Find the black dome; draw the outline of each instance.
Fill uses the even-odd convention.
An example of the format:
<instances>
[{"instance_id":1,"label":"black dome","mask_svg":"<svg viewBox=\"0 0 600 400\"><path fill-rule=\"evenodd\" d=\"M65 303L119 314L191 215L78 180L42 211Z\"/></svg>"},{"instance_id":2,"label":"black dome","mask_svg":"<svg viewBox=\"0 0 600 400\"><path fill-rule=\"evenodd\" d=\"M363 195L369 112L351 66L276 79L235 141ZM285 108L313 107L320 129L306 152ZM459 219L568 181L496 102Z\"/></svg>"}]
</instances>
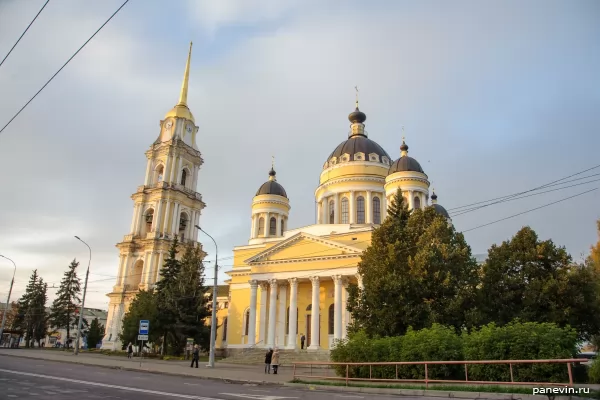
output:
<instances>
[{"instance_id":1,"label":"black dome","mask_svg":"<svg viewBox=\"0 0 600 400\"><path fill-rule=\"evenodd\" d=\"M450 216L446 209L442 206L438 204L432 204L431 207L433 207L436 212L446 218L450 219Z\"/></svg>"},{"instance_id":2,"label":"black dome","mask_svg":"<svg viewBox=\"0 0 600 400\"><path fill-rule=\"evenodd\" d=\"M334 157L338 158L344 154L348 153L350 157L350 161L354 161L354 154L361 152L365 154L365 160L368 160L369 154L373 153L377 154L380 158L384 157L390 158L386 151L377 143L362 135L355 135L338 145L328 158L327 161Z\"/></svg>"},{"instance_id":3,"label":"black dome","mask_svg":"<svg viewBox=\"0 0 600 400\"><path fill-rule=\"evenodd\" d=\"M275 180L276 173L273 167L269 172L270 177L268 181L261 185L261 186L256 193L256 196L261 195L278 195L287 198L287 195L284 188Z\"/></svg>"},{"instance_id":4,"label":"black dome","mask_svg":"<svg viewBox=\"0 0 600 400\"><path fill-rule=\"evenodd\" d=\"M388 175L397 172L410 171L419 172L425 174L423 170L418 161L411 157L406 155L401 157L392 164L389 170Z\"/></svg>"},{"instance_id":5,"label":"black dome","mask_svg":"<svg viewBox=\"0 0 600 400\"><path fill-rule=\"evenodd\" d=\"M366 114L360 111L357 104L355 111L349 114L348 118L351 123L363 123L367 120Z\"/></svg>"}]
</instances>

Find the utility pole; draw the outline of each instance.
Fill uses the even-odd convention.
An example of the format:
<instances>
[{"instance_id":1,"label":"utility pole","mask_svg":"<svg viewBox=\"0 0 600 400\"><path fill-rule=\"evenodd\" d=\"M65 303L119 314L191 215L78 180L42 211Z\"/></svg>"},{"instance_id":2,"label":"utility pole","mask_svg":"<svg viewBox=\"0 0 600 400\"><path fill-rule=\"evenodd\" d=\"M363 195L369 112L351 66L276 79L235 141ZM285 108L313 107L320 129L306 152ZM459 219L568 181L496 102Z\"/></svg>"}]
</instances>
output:
<instances>
[{"instance_id":1,"label":"utility pole","mask_svg":"<svg viewBox=\"0 0 600 400\"><path fill-rule=\"evenodd\" d=\"M6 314L9 312L10 300L11 295L14 283L14 279L16 272L16 265L13 260L5 256L1 255L0 256L0 257L4 258L12 262L14 267L13 276L11 282L9 291L7 299L6 307L4 311L0 328L0 344L2 344L3 340L3 336L6 318Z\"/></svg>"},{"instance_id":2,"label":"utility pole","mask_svg":"<svg viewBox=\"0 0 600 400\"><path fill-rule=\"evenodd\" d=\"M89 260L87 269L86 274L83 294L82 301L80 308L78 326L77 334L74 352L75 356L79 354L79 342L81 335L82 324L84 309L86 293L90 267L91 261L91 249L89 245L84 241L77 236L74 237L83 243L88 247L89 251Z\"/></svg>"},{"instance_id":3,"label":"utility pole","mask_svg":"<svg viewBox=\"0 0 600 400\"><path fill-rule=\"evenodd\" d=\"M211 326L210 345L209 362L207 366L211 368L215 368L215 356L216 334L216 327L217 323L216 319L217 307L217 290L218 268L217 262L218 258L218 247L216 242L213 237L197 225L195 227L211 238L215 246L215 256L214 275L213 292L212 305Z\"/></svg>"}]
</instances>

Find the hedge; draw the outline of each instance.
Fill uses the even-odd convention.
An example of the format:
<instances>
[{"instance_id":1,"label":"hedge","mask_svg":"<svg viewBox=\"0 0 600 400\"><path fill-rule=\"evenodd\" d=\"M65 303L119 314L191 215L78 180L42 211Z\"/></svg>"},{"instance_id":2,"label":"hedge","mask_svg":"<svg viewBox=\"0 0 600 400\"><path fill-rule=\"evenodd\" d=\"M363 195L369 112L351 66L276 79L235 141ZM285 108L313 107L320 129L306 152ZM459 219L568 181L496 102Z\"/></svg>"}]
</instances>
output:
<instances>
[{"instance_id":1,"label":"hedge","mask_svg":"<svg viewBox=\"0 0 600 400\"><path fill-rule=\"evenodd\" d=\"M380 362L490 360L523 360L573 358L577 352L577 334L572 328L562 328L550 323L523 323L516 322L500 327L490 324L470 333L457 334L454 329L435 324L430 328L417 331L411 329L402 337L369 338L362 332L356 333L348 339L335 342L335 347L331 352L331 360L335 362ZM565 364L515 364L513 368L514 381L529 382L568 382L568 373ZM424 379L424 366L420 365L407 366L377 366L349 367L349 378L362 378L396 379L396 369L398 379ZM510 381L510 366L503 365L468 365L468 380L495 381ZM428 379L465 379L465 365L457 365L428 365ZM573 371L577 381L586 381L585 366L580 366ZM336 373L340 376L346 376L346 366L336 366Z\"/></svg>"}]
</instances>

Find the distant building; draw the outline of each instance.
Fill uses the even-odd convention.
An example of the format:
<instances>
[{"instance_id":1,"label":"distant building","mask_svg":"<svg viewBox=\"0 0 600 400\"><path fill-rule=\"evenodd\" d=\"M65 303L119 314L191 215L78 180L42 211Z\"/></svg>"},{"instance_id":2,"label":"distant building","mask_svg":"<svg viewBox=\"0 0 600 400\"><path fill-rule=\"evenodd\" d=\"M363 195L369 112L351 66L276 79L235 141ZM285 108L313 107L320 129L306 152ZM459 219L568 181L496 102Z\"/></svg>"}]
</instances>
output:
<instances>
[{"instance_id":1,"label":"distant building","mask_svg":"<svg viewBox=\"0 0 600 400\"><path fill-rule=\"evenodd\" d=\"M49 327L49 333L44 342L45 347L52 347L57 346L57 342L60 346L64 346L67 340L70 339L73 346L77 336L77 330L78 318L75 323L75 326L70 329L68 339L67 336L66 329L64 328ZM98 309L85 308L83 318L85 321L83 323L85 331L85 325L86 321L88 328L96 317L99 323L104 326L106 326L107 318L107 311ZM82 336L80 348L87 347L86 339ZM48 314L51 309L47 309ZM77 318L79 314L77 309Z\"/></svg>"}]
</instances>

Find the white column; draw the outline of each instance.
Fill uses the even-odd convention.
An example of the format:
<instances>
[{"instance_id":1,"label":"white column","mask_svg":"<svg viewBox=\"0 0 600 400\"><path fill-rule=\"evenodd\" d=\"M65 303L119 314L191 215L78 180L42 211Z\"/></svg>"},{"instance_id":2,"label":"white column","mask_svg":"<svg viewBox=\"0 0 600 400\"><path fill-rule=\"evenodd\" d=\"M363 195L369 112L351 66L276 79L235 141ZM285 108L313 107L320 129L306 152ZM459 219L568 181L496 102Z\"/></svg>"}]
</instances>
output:
<instances>
[{"instance_id":1,"label":"white column","mask_svg":"<svg viewBox=\"0 0 600 400\"><path fill-rule=\"evenodd\" d=\"M342 339L342 311L342 278L339 274L332 277L334 284L334 339Z\"/></svg>"},{"instance_id":2,"label":"white column","mask_svg":"<svg viewBox=\"0 0 600 400\"><path fill-rule=\"evenodd\" d=\"M308 349L311 350L318 350L320 347L320 311L319 307L320 293L320 285L318 276L314 276L309 278L312 283L312 292L311 315L311 344Z\"/></svg>"},{"instance_id":3,"label":"white column","mask_svg":"<svg viewBox=\"0 0 600 400\"><path fill-rule=\"evenodd\" d=\"M160 233L162 229L163 214L164 208L164 202L161 200L159 200L158 207L158 212L155 216L156 221L155 226L155 231L156 233Z\"/></svg>"},{"instance_id":4,"label":"white column","mask_svg":"<svg viewBox=\"0 0 600 400\"><path fill-rule=\"evenodd\" d=\"M339 197L339 193L336 193L335 195L334 216L334 222L335 224L339 224L340 219L339 216L340 210Z\"/></svg>"},{"instance_id":5,"label":"white column","mask_svg":"<svg viewBox=\"0 0 600 400\"><path fill-rule=\"evenodd\" d=\"M274 236L280 236L281 230L281 217L282 216L278 215L276 217L276 235Z\"/></svg>"},{"instance_id":6,"label":"white column","mask_svg":"<svg viewBox=\"0 0 600 400\"><path fill-rule=\"evenodd\" d=\"M290 300L289 325L287 347L289 349L296 349L297 333L297 294L298 285L297 278L290 278L288 280L290 288Z\"/></svg>"},{"instance_id":7,"label":"white column","mask_svg":"<svg viewBox=\"0 0 600 400\"><path fill-rule=\"evenodd\" d=\"M160 232L164 234L168 234L169 229L169 220L171 208L171 203L170 199L166 199L166 206L164 216L164 220L163 225Z\"/></svg>"},{"instance_id":8,"label":"white column","mask_svg":"<svg viewBox=\"0 0 600 400\"><path fill-rule=\"evenodd\" d=\"M269 312L268 329L268 333L267 346L273 347L275 340L276 329L277 293L277 280L273 279L269 281L270 286L269 301Z\"/></svg>"},{"instance_id":9,"label":"white column","mask_svg":"<svg viewBox=\"0 0 600 400\"><path fill-rule=\"evenodd\" d=\"M137 203L135 204L134 205L134 210L132 218L132 220L129 233L132 234L134 233L135 226L138 210L139 212L139 204Z\"/></svg>"},{"instance_id":10,"label":"white column","mask_svg":"<svg viewBox=\"0 0 600 400\"><path fill-rule=\"evenodd\" d=\"M372 194L371 190L366 192L365 217L365 221L368 225L369 224L373 223L372 212L373 214L372 207Z\"/></svg>"},{"instance_id":11,"label":"white column","mask_svg":"<svg viewBox=\"0 0 600 400\"><path fill-rule=\"evenodd\" d=\"M153 273L154 269L155 257L155 253L150 251L148 259L148 266L147 273L145 277L145 282L147 285L151 283L151 277Z\"/></svg>"},{"instance_id":12,"label":"white column","mask_svg":"<svg viewBox=\"0 0 600 400\"><path fill-rule=\"evenodd\" d=\"M266 238L270 237L270 223L271 213L269 212L266 213L265 222L265 236Z\"/></svg>"},{"instance_id":13,"label":"white column","mask_svg":"<svg viewBox=\"0 0 600 400\"><path fill-rule=\"evenodd\" d=\"M350 191L349 202L349 222L350 224L354 224L356 220L355 201L355 196L354 191Z\"/></svg>"},{"instance_id":14,"label":"white column","mask_svg":"<svg viewBox=\"0 0 600 400\"><path fill-rule=\"evenodd\" d=\"M120 256L119 254L119 264L117 280L116 284L118 285L122 284L121 283L123 272L123 267L125 259L125 256L121 254Z\"/></svg>"},{"instance_id":15,"label":"white column","mask_svg":"<svg viewBox=\"0 0 600 400\"><path fill-rule=\"evenodd\" d=\"M145 204L141 203L140 206L140 208L138 213L137 224L138 224L137 227L136 234L140 235L142 231L142 227L144 223L145 225L145 218L144 214L145 208Z\"/></svg>"},{"instance_id":16,"label":"white column","mask_svg":"<svg viewBox=\"0 0 600 400\"><path fill-rule=\"evenodd\" d=\"M180 206L179 204L174 202L174 206L173 209L174 209L173 213L172 230L172 234L174 235L178 234L177 227L178 229L179 217L179 210Z\"/></svg>"},{"instance_id":17,"label":"white column","mask_svg":"<svg viewBox=\"0 0 600 400\"><path fill-rule=\"evenodd\" d=\"M172 156L171 167L170 176L169 181L172 183L176 183L177 175L176 171L178 170L178 166L179 158L174 155Z\"/></svg>"},{"instance_id":18,"label":"white column","mask_svg":"<svg viewBox=\"0 0 600 400\"><path fill-rule=\"evenodd\" d=\"M125 259L123 264L123 268L121 274L119 278L119 285L123 285L126 283L130 268L129 269L130 255L126 253Z\"/></svg>"},{"instance_id":19,"label":"white column","mask_svg":"<svg viewBox=\"0 0 600 400\"><path fill-rule=\"evenodd\" d=\"M275 344L279 349L285 348L285 333L286 321L287 289L286 285L279 285L278 317L277 326L277 334Z\"/></svg>"},{"instance_id":20,"label":"white column","mask_svg":"<svg viewBox=\"0 0 600 400\"><path fill-rule=\"evenodd\" d=\"M412 210L414 207L414 198L413 200L414 193L411 189L409 192L408 190L408 208Z\"/></svg>"},{"instance_id":21,"label":"white column","mask_svg":"<svg viewBox=\"0 0 600 400\"><path fill-rule=\"evenodd\" d=\"M253 214L253 216L251 216L251 233L250 238L254 238L255 236L255 232L256 218Z\"/></svg>"},{"instance_id":22,"label":"white column","mask_svg":"<svg viewBox=\"0 0 600 400\"><path fill-rule=\"evenodd\" d=\"M257 297L258 282L255 280L249 280L251 292L250 295L249 322L248 341L248 345L253 346L256 342L256 335Z\"/></svg>"},{"instance_id":23,"label":"white column","mask_svg":"<svg viewBox=\"0 0 600 400\"><path fill-rule=\"evenodd\" d=\"M160 251L158 261L156 273L154 274L155 278L156 276L154 284L160 280L160 272L164 264L164 251Z\"/></svg>"},{"instance_id":24,"label":"white column","mask_svg":"<svg viewBox=\"0 0 600 400\"><path fill-rule=\"evenodd\" d=\"M347 290L348 286L348 282L347 278L343 277L342 280L342 339L345 339L347 336L347 329L349 322L349 313L347 310L348 291Z\"/></svg>"},{"instance_id":25,"label":"white column","mask_svg":"<svg viewBox=\"0 0 600 400\"><path fill-rule=\"evenodd\" d=\"M322 203L323 202L319 201L317 203L317 224L322 224Z\"/></svg>"},{"instance_id":26,"label":"white column","mask_svg":"<svg viewBox=\"0 0 600 400\"><path fill-rule=\"evenodd\" d=\"M148 273L148 269L150 268L150 264L149 260L150 256L150 252L145 252L144 256L144 260L142 272L142 276L140 278L139 284L144 284L146 281L146 277Z\"/></svg>"},{"instance_id":27,"label":"white column","mask_svg":"<svg viewBox=\"0 0 600 400\"><path fill-rule=\"evenodd\" d=\"M266 314L267 306L267 296L268 284L265 282L263 282L258 285L260 285L261 295L260 302L259 325L259 342L262 342L263 346L267 344L266 332L267 324L267 319L266 321L267 313Z\"/></svg>"},{"instance_id":28,"label":"white column","mask_svg":"<svg viewBox=\"0 0 600 400\"><path fill-rule=\"evenodd\" d=\"M388 209L386 193L385 192L381 194L382 200L382 212L381 216L382 222L381 220L382 224L388 214Z\"/></svg>"},{"instance_id":29,"label":"white column","mask_svg":"<svg viewBox=\"0 0 600 400\"><path fill-rule=\"evenodd\" d=\"M328 198L323 198L322 201L323 222L324 224L328 224L329 223L328 208Z\"/></svg>"},{"instance_id":30,"label":"white column","mask_svg":"<svg viewBox=\"0 0 600 400\"><path fill-rule=\"evenodd\" d=\"M152 160L150 159L148 159L147 166L146 174L144 182L145 182L144 185L147 186L150 184L151 175L152 167Z\"/></svg>"},{"instance_id":31,"label":"white column","mask_svg":"<svg viewBox=\"0 0 600 400\"><path fill-rule=\"evenodd\" d=\"M195 225L201 226L200 225L200 219L201 211L197 211L196 213L195 220L194 219ZM194 233L193 240L197 241L198 239L198 229L194 227Z\"/></svg>"}]
</instances>

